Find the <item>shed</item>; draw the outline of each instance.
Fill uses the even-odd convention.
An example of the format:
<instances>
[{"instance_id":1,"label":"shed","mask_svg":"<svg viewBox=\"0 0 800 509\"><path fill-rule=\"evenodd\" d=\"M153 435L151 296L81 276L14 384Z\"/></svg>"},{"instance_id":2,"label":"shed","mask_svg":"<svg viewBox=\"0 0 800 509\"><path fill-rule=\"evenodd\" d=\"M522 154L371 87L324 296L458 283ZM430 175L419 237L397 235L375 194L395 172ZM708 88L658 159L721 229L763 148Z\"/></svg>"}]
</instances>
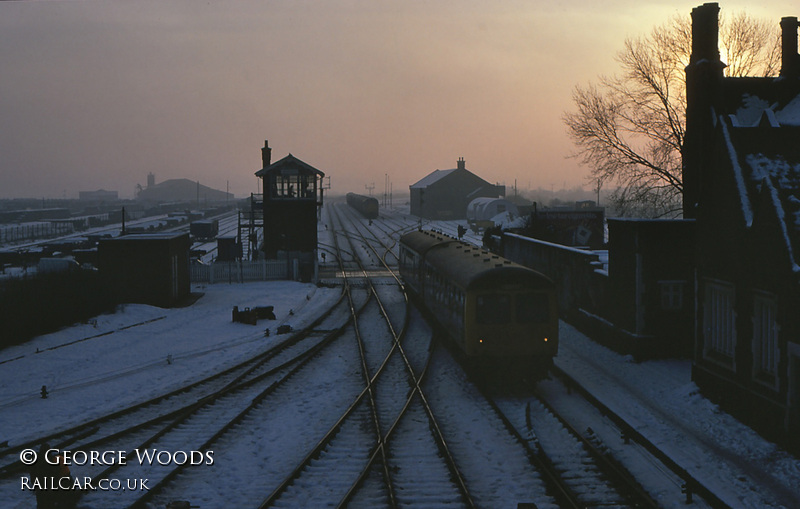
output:
<instances>
[{"instance_id":1,"label":"shed","mask_svg":"<svg viewBox=\"0 0 800 509\"><path fill-rule=\"evenodd\" d=\"M464 159L460 158L457 163L457 168L446 170L436 170L414 184L410 186L410 213L423 218L444 220L463 219L467 217L467 206L473 200L480 197L497 198L505 195L505 186L491 184L466 169Z\"/></svg>"},{"instance_id":2,"label":"shed","mask_svg":"<svg viewBox=\"0 0 800 509\"><path fill-rule=\"evenodd\" d=\"M609 276L609 302L615 303L608 309L610 321L632 342L633 351L646 356L660 354L689 356L692 349L692 329L695 309L693 287L695 221L684 219L631 219L617 218L608 220L609 228L608 272Z\"/></svg>"},{"instance_id":3,"label":"shed","mask_svg":"<svg viewBox=\"0 0 800 509\"><path fill-rule=\"evenodd\" d=\"M107 279L122 301L149 304L162 307L171 307L176 305L190 294L189 250L191 245L189 235L185 233L155 233L151 234L135 234L100 240L98 246L98 268Z\"/></svg>"}]
</instances>

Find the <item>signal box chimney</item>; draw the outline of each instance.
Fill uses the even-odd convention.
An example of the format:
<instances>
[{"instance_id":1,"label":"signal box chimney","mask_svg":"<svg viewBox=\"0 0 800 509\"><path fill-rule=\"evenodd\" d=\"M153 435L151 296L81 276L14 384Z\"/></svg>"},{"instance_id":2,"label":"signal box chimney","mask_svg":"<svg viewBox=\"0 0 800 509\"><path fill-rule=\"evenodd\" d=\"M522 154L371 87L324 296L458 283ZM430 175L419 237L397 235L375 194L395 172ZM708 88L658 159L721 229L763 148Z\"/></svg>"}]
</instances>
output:
<instances>
[{"instance_id":1,"label":"signal box chimney","mask_svg":"<svg viewBox=\"0 0 800 509\"><path fill-rule=\"evenodd\" d=\"M271 149L268 145L268 140L265 140L265 144L262 149L262 168L268 168L271 163Z\"/></svg>"}]
</instances>

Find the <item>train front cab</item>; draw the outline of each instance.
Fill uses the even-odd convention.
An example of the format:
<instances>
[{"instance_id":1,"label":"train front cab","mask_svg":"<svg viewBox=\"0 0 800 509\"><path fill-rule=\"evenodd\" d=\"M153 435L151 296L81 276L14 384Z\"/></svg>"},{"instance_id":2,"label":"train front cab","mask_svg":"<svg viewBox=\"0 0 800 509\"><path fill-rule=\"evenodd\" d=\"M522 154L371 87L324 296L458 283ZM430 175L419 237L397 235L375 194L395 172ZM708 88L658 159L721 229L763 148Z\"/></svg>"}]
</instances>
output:
<instances>
[{"instance_id":1,"label":"train front cab","mask_svg":"<svg viewBox=\"0 0 800 509\"><path fill-rule=\"evenodd\" d=\"M509 274L509 280L499 282L495 279L488 285L489 279L474 282L467 291L464 346L467 357L498 362L514 362L547 371L558 350L558 321L555 295L548 280L522 274Z\"/></svg>"}]
</instances>

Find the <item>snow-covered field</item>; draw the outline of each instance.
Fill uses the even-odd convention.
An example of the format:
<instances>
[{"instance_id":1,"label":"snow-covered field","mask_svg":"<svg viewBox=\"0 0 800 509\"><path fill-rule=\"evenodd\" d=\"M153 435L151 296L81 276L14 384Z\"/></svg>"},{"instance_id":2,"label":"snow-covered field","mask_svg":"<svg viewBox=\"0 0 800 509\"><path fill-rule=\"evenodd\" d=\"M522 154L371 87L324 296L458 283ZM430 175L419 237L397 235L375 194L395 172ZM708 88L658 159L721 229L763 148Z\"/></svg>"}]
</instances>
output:
<instances>
[{"instance_id":1,"label":"snow-covered field","mask_svg":"<svg viewBox=\"0 0 800 509\"><path fill-rule=\"evenodd\" d=\"M339 296L341 290L294 282L282 281L227 285L194 286L191 291L204 294L193 305L183 308L166 309L140 304L121 305L116 314L100 315L90 323L72 326L0 352L0 442L7 441L12 445L57 429L70 427L86 420L155 396L220 370L265 349L283 338L274 333L279 325L287 324L298 330L312 320ZM276 321L262 320L255 326L232 322L232 307L274 306ZM50 396L43 400L39 394L44 384ZM264 336L265 327L273 331L269 337Z\"/></svg>"}]
</instances>

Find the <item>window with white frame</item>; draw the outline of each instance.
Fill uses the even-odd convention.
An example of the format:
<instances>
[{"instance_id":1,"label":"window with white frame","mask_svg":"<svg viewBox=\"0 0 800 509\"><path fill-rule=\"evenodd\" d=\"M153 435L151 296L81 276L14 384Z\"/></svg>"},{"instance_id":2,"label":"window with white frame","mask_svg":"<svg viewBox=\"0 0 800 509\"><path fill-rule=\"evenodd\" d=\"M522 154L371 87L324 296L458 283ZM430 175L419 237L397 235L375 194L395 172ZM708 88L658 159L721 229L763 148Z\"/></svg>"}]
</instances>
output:
<instances>
[{"instance_id":1,"label":"window with white frame","mask_svg":"<svg viewBox=\"0 0 800 509\"><path fill-rule=\"evenodd\" d=\"M661 300L661 310L680 310L683 306L683 296L685 281L659 281L658 283L660 288Z\"/></svg>"},{"instance_id":2,"label":"window with white frame","mask_svg":"<svg viewBox=\"0 0 800 509\"><path fill-rule=\"evenodd\" d=\"M713 358L724 360L729 363L733 364L736 342L735 312L734 308L735 300L735 290L732 284L719 281L707 280L705 284L704 305L704 354Z\"/></svg>"},{"instance_id":3,"label":"window with white frame","mask_svg":"<svg viewBox=\"0 0 800 509\"><path fill-rule=\"evenodd\" d=\"M779 327L777 323L777 299L774 295L766 293L756 293L754 297L752 323L753 321L753 341L752 346L754 375L763 377L768 376L773 381L777 371L779 359L779 350L778 339Z\"/></svg>"}]
</instances>

